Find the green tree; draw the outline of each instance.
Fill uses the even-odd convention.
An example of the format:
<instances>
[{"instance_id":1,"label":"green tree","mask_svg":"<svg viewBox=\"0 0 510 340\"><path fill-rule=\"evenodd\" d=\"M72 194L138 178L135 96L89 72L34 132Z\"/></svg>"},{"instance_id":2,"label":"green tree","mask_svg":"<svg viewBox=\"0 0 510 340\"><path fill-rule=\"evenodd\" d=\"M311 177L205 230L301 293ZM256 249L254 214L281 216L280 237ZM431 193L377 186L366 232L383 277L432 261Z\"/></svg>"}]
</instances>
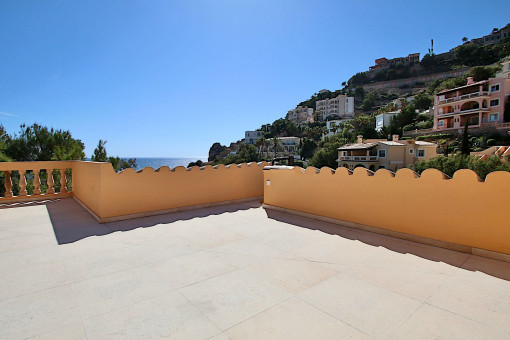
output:
<instances>
[{"instance_id":1,"label":"green tree","mask_svg":"<svg viewBox=\"0 0 510 340\"><path fill-rule=\"evenodd\" d=\"M91 157L91 161L96 162L106 162L108 158L106 150L105 145L108 141L100 139L97 146L94 150L93 154Z\"/></svg>"},{"instance_id":2,"label":"green tree","mask_svg":"<svg viewBox=\"0 0 510 340\"><path fill-rule=\"evenodd\" d=\"M437 157L432 158L427 161L416 162L415 167L415 171L420 174L426 169L433 168L438 170L451 177L453 176L455 172L461 169L469 169L475 171L480 178L485 179L488 174L495 171L510 171L510 163L502 160L496 156L492 156L485 160L478 159L474 156L459 154L451 155L447 157L441 155Z\"/></svg>"},{"instance_id":3,"label":"green tree","mask_svg":"<svg viewBox=\"0 0 510 340\"><path fill-rule=\"evenodd\" d=\"M130 159L126 160L119 157L118 156L114 157L108 157L107 152L105 146L108 141L100 139L97 146L94 151L91 157L91 161L98 162L108 162L112 164L113 169L117 172L121 171L128 168L137 168L137 163L136 159Z\"/></svg>"},{"instance_id":4,"label":"green tree","mask_svg":"<svg viewBox=\"0 0 510 340\"><path fill-rule=\"evenodd\" d=\"M461 143L460 150L463 155L469 155L471 150L470 142L468 132L468 128L469 124L468 120L466 120L462 138L461 141Z\"/></svg>"},{"instance_id":5,"label":"green tree","mask_svg":"<svg viewBox=\"0 0 510 340\"><path fill-rule=\"evenodd\" d=\"M301 159L308 159L312 157L313 157L314 152L317 147L317 143L312 139L305 137L303 137L300 142L300 153Z\"/></svg>"},{"instance_id":6,"label":"green tree","mask_svg":"<svg viewBox=\"0 0 510 340\"><path fill-rule=\"evenodd\" d=\"M323 147L318 150L313 156L310 161L310 165L319 168L326 166L334 169L338 167L338 163L336 161L338 157L338 148L346 144L347 140L337 135L331 137L328 141L324 143Z\"/></svg>"},{"instance_id":7,"label":"green tree","mask_svg":"<svg viewBox=\"0 0 510 340\"><path fill-rule=\"evenodd\" d=\"M3 142L5 143L5 155L10 158L16 161L38 161L61 160L81 160L85 158L84 149L84 144L78 139L74 139L69 131L52 129L36 124L29 126L22 124L19 133L12 136L6 135L4 130Z\"/></svg>"},{"instance_id":8,"label":"green tree","mask_svg":"<svg viewBox=\"0 0 510 340\"><path fill-rule=\"evenodd\" d=\"M479 66L476 66L471 69L468 76L472 76L474 81L477 81L486 80L490 78L495 76L497 72L501 68L497 67Z\"/></svg>"},{"instance_id":9,"label":"green tree","mask_svg":"<svg viewBox=\"0 0 510 340\"><path fill-rule=\"evenodd\" d=\"M432 97L424 93L418 93L414 98L413 103L416 107L418 110L422 111L426 110L432 106L433 101Z\"/></svg>"}]
</instances>

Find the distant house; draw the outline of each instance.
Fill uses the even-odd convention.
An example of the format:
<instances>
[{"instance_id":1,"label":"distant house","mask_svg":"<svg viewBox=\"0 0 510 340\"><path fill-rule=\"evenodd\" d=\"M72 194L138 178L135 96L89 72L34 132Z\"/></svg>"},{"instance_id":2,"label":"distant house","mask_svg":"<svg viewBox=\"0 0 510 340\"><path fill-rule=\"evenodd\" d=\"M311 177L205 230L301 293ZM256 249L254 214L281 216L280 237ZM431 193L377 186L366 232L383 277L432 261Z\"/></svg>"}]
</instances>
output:
<instances>
[{"instance_id":1,"label":"distant house","mask_svg":"<svg viewBox=\"0 0 510 340\"><path fill-rule=\"evenodd\" d=\"M313 108L303 107L298 105L295 109L289 110L286 116L287 119L294 122L298 124L309 123L310 123L314 121L314 115L313 117L314 112Z\"/></svg>"},{"instance_id":2,"label":"distant house","mask_svg":"<svg viewBox=\"0 0 510 340\"><path fill-rule=\"evenodd\" d=\"M263 136L264 132L262 131L245 131L245 138L244 140L245 144L254 145L257 140Z\"/></svg>"},{"instance_id":3,"label":"distant house","mask_svg":"<svg viewBox=\"0 0 510 340\"><path fill-rule=\"evenodd\" d=\"M399 63L401 63L405 65L414 64L418 64L420 61L420 53L412 53L405 57L399 57L391 59L384 58L379 58L375 60L375 65L370 67L369 69L372 70L383 69L388 68L395 65Z\"/></svg>"},{"instance_id":4,"label":"distant house","mask_svg":"<svg viewBox=\"0 0 510 340\"><path fill-rule=\"evenodd\" d=\"M394 116L399 113L400 113L401 109L396 111L382 113L376 116L376 124L375 128L378 132L382 130L383 127L387 127L390 125L391 119Z\"/></svg>"},{"instance_id":5,"label":"distant house","mask_svg":"<svg viewBox=\"0 0 510 340\"><path fill-rule=\"evenodd\" d=\"M409 168L414 169L415 162L419 160L427 160L433 157L437 156L437 144L422 141L406 140L399 140L398 135L394 135L392 141L382 140L369 140L363 141L362 136L358 136L358 141L354 144L349 144L342 147L338 148L338 157L337 162L339 167L345 167L351 170L358 167L364 167L370 170L375 171L379 169L387 169L393 171L403 168Z\"/></svg>"},{"instance_id":6,"label":"distant house","mask_svg":"<svg viewBox=\"0 0 510 340\"><path fill-rule=\"evenodd\" d=\"M324 141L324 138L333 136L339 133L340 131L340 124L348 122L354 120L352 119L345 119L343 120L331 120L326 122L326 126L327 130L326 134L323 135L322 138Z\"/></svg>"},{"instance_id":7,"label":"distant house","mask_svg":"<svg viewBox=\"0 0 510 340\"><path fill-rule=\"evenodd\" d=\"M337 116L343 119L347 119L354 118L354 97L348 97L345 95L340 95L336 97L328 99L320 100L316 102L316 112L318 117L324 121L330 116Z\"/></svg>"}]
</instances>

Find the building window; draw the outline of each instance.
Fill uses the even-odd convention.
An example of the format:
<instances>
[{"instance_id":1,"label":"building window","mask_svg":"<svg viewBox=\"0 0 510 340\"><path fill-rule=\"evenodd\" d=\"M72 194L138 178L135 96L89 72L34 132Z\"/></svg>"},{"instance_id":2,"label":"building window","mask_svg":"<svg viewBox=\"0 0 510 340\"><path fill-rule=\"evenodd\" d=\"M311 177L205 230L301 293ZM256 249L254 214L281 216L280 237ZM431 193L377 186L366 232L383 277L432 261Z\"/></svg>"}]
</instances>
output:
<instances>
[{"instance_id":1,"label":"building window","mask_svg":"<svg viewBox=\"0 0 510 340\"><path fill-rule=\"evenodd\" d=\"M379 164L378 169L385 169L385 166L384 165L380 165Z\"/></svg>"},{"instance_id":2,"label":"building window","mask_svg":"<svg viewBox=\"0 0 510 340\"><path fill-rule=\"evenodd\" d=\"M438 127L443 127L444 126L444 122L445 121L441 120L439 121L438 122Z\"/></svg>"},{"instance_id":3,"label":"building window","mask_svg":"<svg viewBox=\"0 0 510 340\"><path fill-rule=\"evenodd\" d=\"M384 149L380 149L382 150L378 150L378 157L381 158L386 158L386 150Z\"/></svg>"},{"instance_id":4,"label":"building window","mask_svg":"<svg viewBox=\"0 0 510 340\"><path fill-rule=\"evenodd\" d=\"M494 99L490 101L490 105L491 107L495 106L499 106L499 98L495 99Z\"/></svg>"},{"instance_id":5,"label":"building window","mask_svg":"<svg viewBox=\"0 0 510 340\"><path fill-rule=\"evenodd\" d=\"M412 150L411 148L409 151L409 154L413 154L414 152L413 148Z\"/></svg>"},{"instance_id":6,"label":"building window","mask_svg":"<svg viewBox=\"0 0 510 340\"><path fill-rule=\"evenodd\" d=\"M490 88L490 92L497 92L501 89L500 88L499 84L495 84L497 85L492 85Z\"/></svg>"},{"instance_id":7,"label":"building window","mask_svg":"<svg viewBox=\"0 0 510 340\"><path fill-rule=\"evenodd\" d=\"M492 122L499 121L499 113L493 113L495 114L490 114L489 117L489 122Z\"/></svg>"},{"instance_id":8,"label":"building window","mask_svg":"<svg viewBox=\"0 0 510 340\"><path fill-rule=\"evenodd\" d=\"M417 150L417 157L420 158L424 158L425 156L425 150Z\"/></svg>"}]
</instances>

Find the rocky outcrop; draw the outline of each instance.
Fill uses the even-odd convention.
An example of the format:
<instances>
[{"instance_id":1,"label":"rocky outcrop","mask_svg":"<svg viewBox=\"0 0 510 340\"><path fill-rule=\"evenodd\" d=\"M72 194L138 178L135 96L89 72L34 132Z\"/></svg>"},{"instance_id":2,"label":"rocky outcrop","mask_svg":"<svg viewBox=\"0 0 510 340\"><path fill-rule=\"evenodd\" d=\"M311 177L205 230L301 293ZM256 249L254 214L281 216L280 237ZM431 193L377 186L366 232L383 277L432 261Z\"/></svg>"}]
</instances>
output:
<instances>
[{"instance_id":1,"label":"rocky outcrop","mask_svg":"<svg viewBox=\"0 0 510 340\"><path fill-rule=\"evenodd\" d=\"M229 155L232 152L237 152L239 149L240 144L244 142L242 140L235 143L231 143L229 147L221 145L221 144L217 142L212 145L209 151L208 157L208 161L211 162L213 161L222 159Z\"/></svg>"}]
</instances>

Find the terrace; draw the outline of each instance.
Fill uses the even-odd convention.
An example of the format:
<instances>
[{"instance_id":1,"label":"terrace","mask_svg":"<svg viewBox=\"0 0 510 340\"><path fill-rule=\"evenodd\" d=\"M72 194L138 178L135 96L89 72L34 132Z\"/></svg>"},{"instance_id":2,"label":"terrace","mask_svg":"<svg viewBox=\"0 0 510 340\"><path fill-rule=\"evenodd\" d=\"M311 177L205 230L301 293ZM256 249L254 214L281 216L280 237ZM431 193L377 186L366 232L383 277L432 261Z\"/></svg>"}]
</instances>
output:
<instances>
[{"instance_id":1,"label":"terrace","mask_svg":"<svg viewBox=\"0 0 510 340\"><path fill-rule=\"evenodd\" d=\"M304 338L508 338L510 334L510 263L486 257L508 260L509 246L508 225L498 219L508 219L504 200L497 204L486 192L508 192L510 181L507 175L496 172L481 183L468 172L459 172L450 181L431 171L415 179L408 170L401 170L392 177L389 171L379 171L373 176L362 168L350 173L345 169L300 170L287 167L262 171L264 164L216 169L130 172L118 174L96 172L103 183L90 192L102 191L98 197L103 207L90 205L83 190L94 185L93 175L83 179L83 169L109 168L107 163L65 163L73 172L73 189L64 195L57 193L38 197L39 201L13 197L0 204L0 265L3 275L0 302L0 338L152 338L165 337L189 339ZM424 208L419 196L410 201L401 186L413 190L419 187L426 202L430 191L443 198L443 191L456 192L459 198L449 201L450 211L457 212L457 227L467 234L449 233L445 225L453 224L446 211L439 217L427 213L416 220L409 219L415 212L410 207ZM191 203L169 202L168 179L174 176L197 195L195 209L187 210ZM167 204L143 212L149 205L140 207L138 185ZM124 194L116 196L122 207L111 205L107 187L122 191L127 180L134 183L126 189L134 196L122 201ZM378 202L379 191L388 193L385 185L390 185L404 196ZM471 200L471 193L480 197L478 219L464 200ZM356 201L369 190L375 202L367 198L361 207ZM195 191L195 187L203 187L205 178L211 179L210 190ZM214 196L216 181L228 196ZM429 234L431 219L436 221L438 235ZM342 187L349 199L338 198L338 184ZM399 224L388 220L391 213L400 215ZM236 192L230 180L243 188L243 193ZM260 181L253 188L243 181ZM181 195L180 188L174 185L173 195ZM401 208L385 213L387 205ZM404 234L401 226L407 226L413 233ZM483 226L479 235L470 228ZM322 199L313 190L322 190ZM369 223L375 216L379 224Z\"/></svg>"}]
</instances>

